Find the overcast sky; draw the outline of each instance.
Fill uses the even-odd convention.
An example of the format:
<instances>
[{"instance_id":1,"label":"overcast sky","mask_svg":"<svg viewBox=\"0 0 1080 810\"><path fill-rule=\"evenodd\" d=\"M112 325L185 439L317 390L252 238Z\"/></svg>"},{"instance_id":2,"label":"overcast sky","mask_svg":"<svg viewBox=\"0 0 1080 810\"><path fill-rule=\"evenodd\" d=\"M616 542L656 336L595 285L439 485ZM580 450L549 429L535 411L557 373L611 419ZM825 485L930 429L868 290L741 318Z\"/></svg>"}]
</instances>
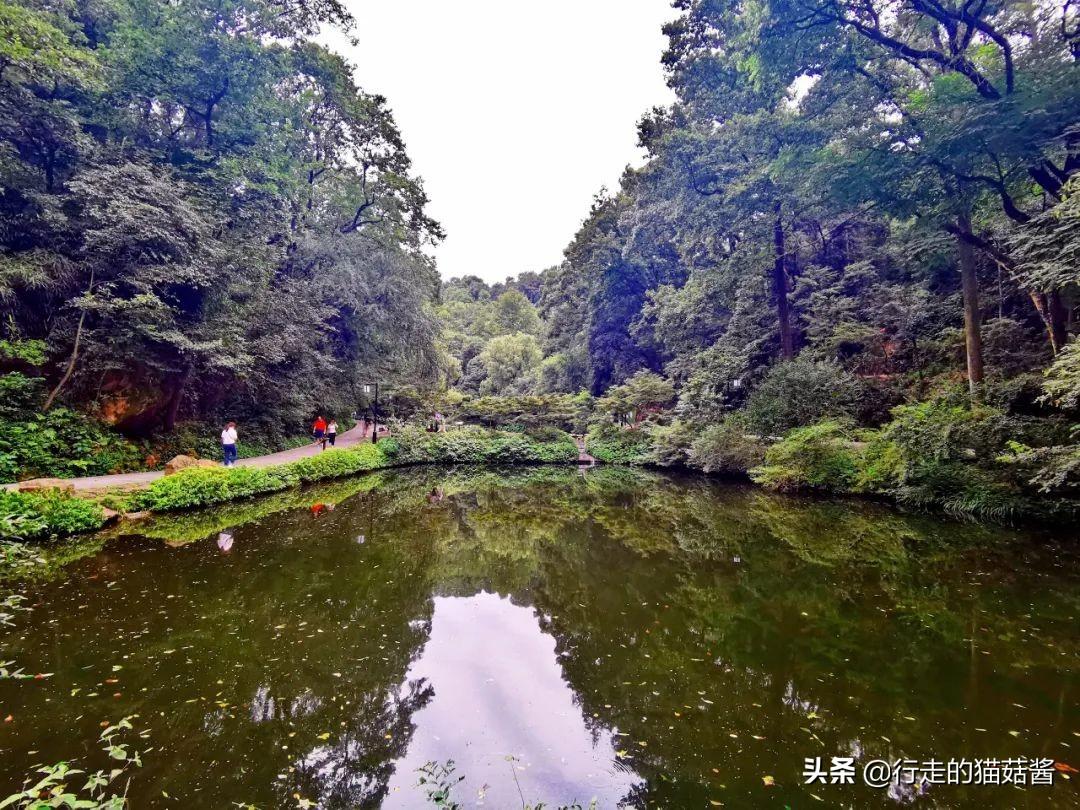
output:
<instances>
[{"instance_id":1,"label":"overcast sky","mask_svg":"<svg viewBox=\"0 0 1080 810\"><path fill-rule=\"evenodd\" d=\"M557 263L601 186L615 187L626 163L641 164L634 123L650 106L671 102L659 62L665 43L660 26L676 15L666 0L548 0L542 3L486 0L346 0L358 23L359 46L351 46L342 37L328 36L330 43L354 63L360 86L388 97L410 155L431 199L430 210L449 234L436 253L443 278L473 273L490 282Z\"/></svg>"}]
</instances>

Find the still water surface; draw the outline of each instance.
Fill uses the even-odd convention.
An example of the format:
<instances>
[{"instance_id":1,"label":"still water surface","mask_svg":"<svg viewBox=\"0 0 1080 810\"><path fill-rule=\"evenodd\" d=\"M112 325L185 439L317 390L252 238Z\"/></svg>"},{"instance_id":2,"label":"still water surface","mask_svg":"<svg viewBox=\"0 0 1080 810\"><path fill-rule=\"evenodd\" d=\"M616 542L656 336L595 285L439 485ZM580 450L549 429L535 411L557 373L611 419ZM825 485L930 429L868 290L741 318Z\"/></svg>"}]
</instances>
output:
<instances>
[{"instance_id":1,"label":"still water surface","mask_svg":"<svg viewBox=\"0 0 1080 810\"><path fill-rule=\"evenodd\" d=\"M914 759L1042 757L1080 768L1080 591L1075 540L908 515L873 504L786 498L731 484L615 469L532 468L523 470L423 469L381 473L319 489L146 523L138 536L104 536L90 545L97 552L30 581L6 583L33 607L0 631L1 658L49 678L1 682L0 797L16 789L34 764L76 758L82 765L107 766L96 742L101 723L132 714L144 765L132 773L132 807L297 807L304 799L325 808L427 806L418 768L454 760L454 798L466 808L597 802L600 807L897 807L1080 807L1080 774L1057 771L1053 787L933 787L924 795L860 785L803 785L803 758Z\"/></svg>"}]
</instances>

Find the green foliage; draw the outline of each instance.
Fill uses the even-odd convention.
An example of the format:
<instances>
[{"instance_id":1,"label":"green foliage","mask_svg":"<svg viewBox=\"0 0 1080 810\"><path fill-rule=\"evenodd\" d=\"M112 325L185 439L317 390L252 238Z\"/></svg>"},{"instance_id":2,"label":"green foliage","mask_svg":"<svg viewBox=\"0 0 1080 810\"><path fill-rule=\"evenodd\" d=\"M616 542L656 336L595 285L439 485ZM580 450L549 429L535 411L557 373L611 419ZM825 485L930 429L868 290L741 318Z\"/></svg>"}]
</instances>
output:
<instances>
[{"instance_id":1,"label":"green foliage","mask_svg":"<svg viewBox=\"0 0 1080 810\"><path fill-rule=\"evenodd\" d=\"M751 428L767 435L778 435L797 427L811 425L825 418L852 416L859 393L858 381L836 363L805 360L799 358L773 367L750 396L745 409L746 419Z\"/></svg>"},{"instance_id":2,"label":"green foliage","mask_svg":"<svg viewBox=\"0 0 1080 810\"><path fill-rule=\"evenodd\" d=\"M140 468L146 453L146 448L130 441L98 422L73 410L61 407L52 409L46 413L24 412L14 419L0 416L0 482L39 477L75 477L106 474Z\"/></svg>"},{"instance_id":3,"label":"green foliage","mask_svg":"<svg viewBox=\"0 0 1080 810\"><path fill-rule=\"evenodd\" d=\"M1020 442L1010 441L1006 452L997 458L1004 464L1012 465L1024 471L1027 483L1041 493L1067 494L1080 488L1080 441L1069 444L1038 447L1031 447ZM1080 427L1074 427L1074 438L1080 440Z\"/></svg>"},{"instance_id":4,"label":"green foliage","mask_svg":"<svg viewBox=\"0 0 1080 810\"><path fill-rule=\"evenodd\" d=\"M700 469L707 473L716 472L732 474L744 474L764 461L765 457L765 447L758 438L749 434L746 426L740 419L728 418L718 424L707 426L693 441L688 452L688 462L690 466Z\"/></svg>"},{"instance_id":5,"label":"green foliage","mask_svg":"<svg viewBox=\"0 0 1080 810\"><path fill-rule=\"evenodd\" d=\"M650 463L654 460L652 434L646 429L628 429L609 424L592 426L585 439L587 452L600 461L615 464L641 465Z\"/></svg>"},{"instance_id":6,"label":"green foliage","mask_svg":"<svg viewBox=\"0 0 1080 810\"><path fill-rule=\"evenodd\" d=\"M92 502L56 492L38 492L20 493L0 489L0 539L27 541L41 539L50 535L64 535L93 530L101 527L106 522L100 506Z\"/></svg>"},{"instance_id":7,"label":"green foliage","mask_svg":"<svg viewBox=\"0 0 1080 810\"><path fill-rule=\"evenodd\" d=\"M452 798L453 787L465 779L464 775L454 776L456 769L455 761L451 759L444 763L429 761L415 771L420 774L417 785L424 789L428 802L434 806L448 810L460 810L461 805Z\"/></svg>"},{"instance_id":8,"label":"green foliage","mask_svg":"<svg viewBox=\"0 0 1080 810\"><path fill-rule=\"evenodd\" d=\"M1045 398L1059 407L1066 409L1080 409L1080 340L1073 340L1058 356L1047 370L1044 384Z\"/></svg>"},{"instance_id":9,"label":"green foliage","mask_svg":"<svg viewBox=\"0 0 1080 810\"><path fill-rule=\"evenodd\" d=\"M547 394L532 396L499 396L465 397L449 408L459 418L466 421L477 421L490 427L527 426L552 426L566 431L583 432L593 411L593 399L586 391L575 394Z\"/></svg>"},{"instance_id":10,"label":"green foliage","mask_svg":"<svg viewBox=\"0 0 1080 810\"><path fill-rule=\"evenodd\" d=\"M46 361L46 343L41 340L15 340L11 341L0 339L0 364L6 363L19 362L32 366L42 366Z\"/></svg>"},{"instance_id":11,"label":"green foliage","mask_svg":"<svg viewBox=\"0 0 1080 810\"><path fill-rule=\"evenodd\" d=\"M827 421L793 430L766 451L763 465L750 470L751 479L770 489L785 491L807 489L837 492L851 491L855 486L859 470L859 453L852 439L850 429L835 421Z\"/></svg>"},{"instance_id":12,"label":"green foliage","mask_svg":"<svg viewBox=\"0 0 1080 810\"><path fill-rule=\"evenodd\" d=\"M675 398L675 389L669 381L650 371L640 370L622 384L609 389L604 397L597 401L597 408L603 412L621 417L629 413L636 424L645 418L647 412L666 409Z\"/></svg>"},{"instance_id":13,"label":"green foliage","mask_svg":"<svg viewBox=\"0 0 1080 810\"><path fill-rule=\"evenodd\" d=\"M348 476L361 472L377 469L387 466L387 456L377 444L360 444L347 449L329 449L317 455L301 459L288 465L289 472L297 475L302 482L307 483Z\"/></svg>"},{"instance_id":14,"label":"green foliage","mask_svg":"<svg viewBox=\"0 0 1080 810\"><path fill-rule=\"evenodd\" d=\"M695 427L689 423L678 420L669 425L654 425L650 427L650 432L652 444L650 462L660 467L683 466L689 463L690 447L696 436Z\"/></svg>"},{"instance_id":15,"label":"green foliage","mask_svg":"<svg viewBox=\"0 0 1080 810\"><path fill-rule=\"evenodd\" d=\"M1024 509L1016 485L1003 480L1002 469L996 461L1011 427L999 412L986 407L967 407L941 398L893 410L894 418L868 444L859 483L860 488L889 495L907 503L920 506L936 505L957 513L972 513L999 518Z\"/></svg>"},{"instance_id":16,"label":"green foliage","mask_svg":"<svg viewBox=\"0 0 1080 810\"><path fill-rule=\"evenodd\" d=\"M44 517L36 507L35 501L26 495L5 490L0 490L0 538L24 540L35 538L47 533L48 525Z\"/></svg>"},{"instance_id":17,"label":"green foliage","mask_svg":"<svg viewBox=\"0 0 1080 810\"><path fill-rule=\"evenodd\" d=\"M124 740L124 733L133 730L132 720L139 715L130 715L113 724L105 723L98 740L102 750L108 757L108 768L88 773L65 762L41 766L36 769L35 775L27 778L21 790L0 800L0 808L10 807L22 810L42 810L55 807L82 808L86 810L122 810L127 806L126 789L119 792L109 788L133 768L142 766L141 754L131 748L131 743ZM74 787L83 781L81 789Z\"/></svg>"},{"instance_id":18,"label":"green foliage","mask_svg":"<svg viewBox=\"0 0 1080 810\"><path fill-rule=\"evenodd\" d=\"M540 364L542 356L539 341L531 334L519 332L492 338L466 368L466 381L474 383L481 394L521 394L530 392L535 386L535 373Z\"/></svg>"},{"instance_id":19,"label":"green foliage","mask_svg":"<svg viewBox=\"0 0 1080 810\"><path fill-rule=\"evenodd\" d=\"M300 482L299 475L292 470L290 464L260 469L246 467L214 468L190 468L157 480L137 498L140 508L156 511L167 511L211 505L247 497L280 491Z\"/></svg>"},{"instance_id":20,"label":"green foliage","mask_svg":"<svg viewBox=\"0 0 1080 810\"><path fill-rule=\"evenodd\" d=\"M49 390L64 375L60 401L79 404L93 400L116 416L125 432L142 436L173 428L177 420L260 419L280 431L293 431L318 409L347 413L355 404L352 382L371 367L392 367L407 382L431 381L437 373L436 322L428 307L439 278L423 248L441 239L441 227L426 214L427 198L385 99L360 89L346 60L308 38L328 24L347 28L351 19L340 0L233 0L201 3L37 3L8 0L0 4L0 108L8 121L17 109L20 125L0 129L0 166L6 201L0 212L0 340L46 343L44 364Z\"/></svg>"},{"instance_id":21,"label":"green foliage","mask_svg":"<svg viewBox=\"0 0 1080 810\"><path fill-rule=\"evenodd\" d=\"M393 446L388 446L385 451L395 463L503 463L507 464L534 463L563 463L575 461L578 456L577 445L567 433L549 427L538 433L530 433L486 430L474 427L466 427L438 433L430 433L413 428L407 428L395 434Z\"/></svg>"},{"instance_id":22,"label":"green foliage","mask_svg":"<svg viewBox=\"0 0 1080 810\"><path fill-rule=\"evenodd\" d=\"M191 468L157 480L135 499L139 507L157 512L194 508L280 491L300 484L329 480L399 464L424 463L556 463L577 460L577 446L569 435L549 427L536 434L467 428L441 433L430 433L413 428L404 428L376 445L361 444L345 449L333 449L286 464L260 469L248 467L214 468Z\"/></svg>"}]
</instances>

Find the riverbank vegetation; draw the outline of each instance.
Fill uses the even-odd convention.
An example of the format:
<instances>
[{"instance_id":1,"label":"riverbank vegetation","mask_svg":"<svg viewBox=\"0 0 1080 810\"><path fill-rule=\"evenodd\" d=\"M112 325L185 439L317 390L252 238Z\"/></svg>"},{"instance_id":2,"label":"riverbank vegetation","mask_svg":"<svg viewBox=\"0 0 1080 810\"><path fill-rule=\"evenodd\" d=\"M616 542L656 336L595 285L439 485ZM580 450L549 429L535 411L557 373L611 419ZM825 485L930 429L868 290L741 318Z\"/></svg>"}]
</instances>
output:
<instances>
[{"instance_id":1,"label":"riverbank vegetation","mask_svg":"<svg viewBox=\"0 0 1080 810\"><path fill-rule=\"evenodd\" d=\"M288 463L263 468L245 467L194 467L158 479L144 490L85 498L55 491L19 492L0 490L0 548L17 555L8 544L79 533L100 528L109 521L103 503L122 511L161 513L227 503L374 470L421 463L444 464L516 464L571 463L578 459L578 446L570 435L551 427L519 431L505 431L476 428L456 430L450 433L433 433L409 428L376 444L359 444L347 449L333 449Z\"/></svg>"}]
</instances>

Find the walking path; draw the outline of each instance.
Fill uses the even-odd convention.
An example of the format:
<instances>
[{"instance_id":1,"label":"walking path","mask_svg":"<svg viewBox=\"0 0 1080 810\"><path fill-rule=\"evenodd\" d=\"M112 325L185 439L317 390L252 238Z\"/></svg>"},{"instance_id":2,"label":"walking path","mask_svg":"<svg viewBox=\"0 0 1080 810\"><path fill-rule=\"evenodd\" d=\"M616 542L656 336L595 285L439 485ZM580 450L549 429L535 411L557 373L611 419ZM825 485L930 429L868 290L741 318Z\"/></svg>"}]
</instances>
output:
<instances>
[{"instance_id":1,"label":"walking path","mask_svg":"<svg viewBox=\"0 0 1080 810\"><path fill-rule=\"evenodd\" d=\"M162 471L139 472L68 479L78 491L130 488L147 485L165 475ZM236 466L260 468L284 463L319 454L322 450L318 444L313 443L271 454L237 460ZM359 421L353 428L338 435L335 446L339 448L352 446L366 440L370 441L370 428L367 422ZM14 489L18 484L9 484L7 488Z\"/></svg>"}]
</instances>

